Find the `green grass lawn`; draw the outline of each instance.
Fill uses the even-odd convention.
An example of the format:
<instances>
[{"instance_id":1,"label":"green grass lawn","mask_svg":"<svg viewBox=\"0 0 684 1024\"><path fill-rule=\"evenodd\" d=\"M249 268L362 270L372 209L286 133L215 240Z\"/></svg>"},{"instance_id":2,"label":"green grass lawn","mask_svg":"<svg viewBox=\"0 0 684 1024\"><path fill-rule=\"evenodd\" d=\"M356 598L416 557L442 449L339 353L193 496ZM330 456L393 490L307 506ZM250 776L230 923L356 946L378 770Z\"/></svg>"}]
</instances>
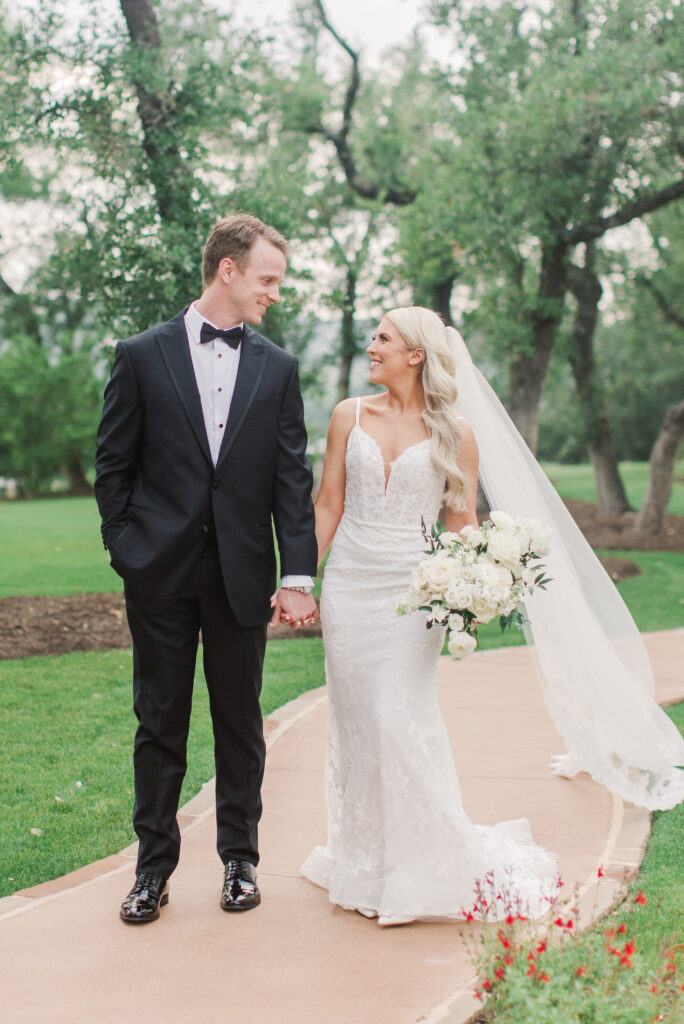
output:
<instances>
[{"instance_id":1,"label":"green grass lawn","mask_svg":"<svg viewBox=\"0 0 684 1024\"><path fill-rule=\"evenodd\" d=\"M596 494L591 467L587 464L570 465L555 463L544 463L543 467L547 475L561 496L565 498L596 503ZM648 462L621 462L619 469L630 502L634 508L639 508L645 494L648 481ZM668 505L668 514L684 515L684 459L676 462L672 492Z\"/></svg>"},{"instance_id":2,"label":"green grass lawn","mask_svg":"<svg viewBox=\"0 0 684 1024\"><path fill-rule=\"evenodd\" d=\"M2 781L2 841L0 845L0 896L60 875L119 850L135 839L130 822L133 801L132 754L135 720L132 710L131 655L129 651L107 651L0 662L0 748L3 752ZM267 652L261 706L266 714L299 694L324 683L322 641L316 638L269 642ZM180 801L185 804L214 773L213 742L206 690L199 660L188 749L188 770Z\"/></svg>"},{"instance_id":3,"label":"green grass lawn","mask_svg":"<svg viewBox=\"0 0 684 1024\"><path fill-rule=\"evenodd\" d=\"M41 594L53 596L84 592L119 592L122 588L121 579L110 569L107 553L101 544L97 509L93 498L56 498L34 501L0 502L0 597L24 594ZM562 496L595 502L595 493L590 465L545 464L545 469ZM638 507L646 488L649 469L647 463L621 463L621 469L630 500ZM677 464L673 490L668 511L684 516L684 460Z\"/></svg>"},{"instance_id":4,"label":"green grass lawn","mask_svg":"<svg viewBox=\"0 0 684 1024\"><path fill-rule=\"evenodd\" d=\"M0 503L0 550L1 554L0 597L24 594L58 596L77 593L120 592L124 588L121 579L109 566L109 558L101 542L99 513L93 498L55 498L42 500L6 502Z\"/></svg>"}]
</instances>

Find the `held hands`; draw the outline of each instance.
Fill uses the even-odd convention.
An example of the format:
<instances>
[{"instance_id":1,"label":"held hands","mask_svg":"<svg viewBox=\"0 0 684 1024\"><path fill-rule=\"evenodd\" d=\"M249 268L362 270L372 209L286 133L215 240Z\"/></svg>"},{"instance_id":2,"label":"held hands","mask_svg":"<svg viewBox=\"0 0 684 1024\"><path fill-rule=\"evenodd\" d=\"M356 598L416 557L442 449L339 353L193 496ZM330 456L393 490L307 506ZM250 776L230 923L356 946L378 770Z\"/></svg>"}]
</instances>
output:
<instances>
[{"instance_id":1,"label":"held hands","mask_svg":"<svg viewBox=\"0 0 684 1024\"><path fill-rule=\"evenodd\" d=\"M312 595L302 593L298 591L281 588L272 595L270 602L274 610L269 626L272 627L281 623L288 623L293 630L310 625L318 621L319 615L315 600Z\"/></svg>"}]
</instances>

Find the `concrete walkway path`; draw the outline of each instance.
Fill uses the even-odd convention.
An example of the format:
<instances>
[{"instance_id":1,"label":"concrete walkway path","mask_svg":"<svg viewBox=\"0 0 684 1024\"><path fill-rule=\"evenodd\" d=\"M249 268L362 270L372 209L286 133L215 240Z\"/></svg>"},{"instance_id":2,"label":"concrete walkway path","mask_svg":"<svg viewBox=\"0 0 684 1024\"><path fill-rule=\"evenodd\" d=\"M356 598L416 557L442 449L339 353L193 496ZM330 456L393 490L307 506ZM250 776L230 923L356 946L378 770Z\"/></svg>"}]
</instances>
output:
<instances>
[{"instance_id":1,"label":"concrete walkway path","mask_svg":"<svg viewBox=\"0 0 684 1024\"><path fill-rule=\"evenodd\" d=\"M224 914L217 905L222 871L216 853L211 783L182 810L183 847L180 865L171 882L171 899L160 920L144 927L128 927L118 920L118 906L134 877L135 847L75 873L0 901L0 1017L7 1024L122 1024L126 1019L154 1024L300 1024L463 1024L478 1007L472 995L474 977L464 938L476 938L478 925L422 923L390 929L330 905L326 893L300 877L297 869L311 848L325 838L323 772L326 714L324 687L279 710L267 722L269 750L265 782L259 878L264 900L259 908L243 915ZM536 840L556 853L568 893L579 890L581 918L587 923L617 900L626 875L636 871L648 833L649 815L622 802L584 775L572 781L553 778L546 767L550 756L564 749L543 706L527 650L515 648L477 654L461 664L443 658L440 667L440 696L469 813L480 824L526 815ZM646 636L662 704L684 698L684 629ZM599 864L607 874L598 882Z\"/></svg>"}]
</instances>

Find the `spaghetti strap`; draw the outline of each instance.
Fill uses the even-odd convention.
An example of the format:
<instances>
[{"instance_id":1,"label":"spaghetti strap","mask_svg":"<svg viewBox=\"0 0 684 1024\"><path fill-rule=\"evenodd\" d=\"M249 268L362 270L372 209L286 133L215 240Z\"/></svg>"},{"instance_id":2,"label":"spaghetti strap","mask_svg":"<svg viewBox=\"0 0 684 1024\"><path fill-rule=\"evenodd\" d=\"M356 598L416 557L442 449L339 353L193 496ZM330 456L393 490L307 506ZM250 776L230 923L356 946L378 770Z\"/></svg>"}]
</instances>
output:
<instances>
[{"instance_id":1,"label":"spaghetti strap","mask_svg":"<svg viewBox=\"0 0 684 1024\"><path fill-rule=\"evenodd\" d=\"M357 396L356 403L356 425L358 426L360 423L360 416L361 398Z\"/></svg>"}]
</instances>

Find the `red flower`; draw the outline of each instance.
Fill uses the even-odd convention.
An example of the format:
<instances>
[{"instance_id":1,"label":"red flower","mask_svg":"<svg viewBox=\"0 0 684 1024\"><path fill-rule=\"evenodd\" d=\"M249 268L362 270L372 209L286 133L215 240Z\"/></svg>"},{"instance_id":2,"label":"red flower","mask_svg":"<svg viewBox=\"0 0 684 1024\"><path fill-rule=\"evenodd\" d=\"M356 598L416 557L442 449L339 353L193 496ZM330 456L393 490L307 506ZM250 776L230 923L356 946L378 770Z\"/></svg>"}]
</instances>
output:
<instances>
[{"instance_id":1,"label":"red flower","mask_svg":"<svg viewBox=\"0 0 684 1024\"><path fill-rule=\"evenodd\" d=\"M577 977L581 977L587 974L587 972L586 968L582 963L577 969L575 973Z\"/></svg>"},{"instance_id":2,"label":"red flower","mask_svg":"<svg viewBox=\"0 0 684 1024\"><path fill-rule=\"evenodd\" d=\"M512 965L514 961L512 956L508 954L507 954L504 959L504 963L508 966Z\"/></svg>"},{"instance_id":3,"label":"red flower","mask_svg":"<svg viewBox=\"0 0 684 1024\"><path fill-rule=\"evenodd\" d=\"M506 918L505 921L506 925L510 926L514 923L515 919L511 913L509 913Z\"/></svg>"},{"instance_id":4,"label":"red flower","mask_svg":"<svg viewBox=\"0 0 684 1024\"><path fill-rule=\"evenodd\" d=\"M565 927L570 930L574 928L574 923L572 919L568 919L567 923L566 923Z\"/></svg>"},{"instance_id":5,"label":"red flower","mask_svg":"<svg viewBox=\"0 0 684 1024\"><path fill-rule=\"evenodd\" d=\"M631 941L626 944L624 949L624 953L629 956L633 955L636 951L636 947L633 941Z\"/></svg>"},{"instance_id":6,"label":"red flower","mask_svg":"<svg viewBox=\"0 0 684 1024\"><path fill-rule=\"evenodd\" d=\"M535 957L535 953L533 951L529 951L527 958L530 961L534 961Z\"/></svg>"},{"instance_id":7,"label":"red flower","mask_svg":"<svg viewBox=\"0 0 684 1024\"><path fill-rule=\"evenodd\" d=\"M645 906L647 902L647 898L641 890L636 897L636 903L641 904L639 905Z\"/></svg>"},{"instance_id":8,"label":"red flower","mask_svg":"<svg viewBox=\"0 0 684 1024\"><path fill-rule=\"evenodd\" d=\"M537 947L537 953L541 953L545 951L547 947L547 943L546 940L542 940Z\"/></svg>"},{"instance_id":9,"label":"red flower","mask_svg":"<svg viewBox=\"0 0 684 1024\"><path fill-rule=\"evenodd\" d=\"M652 983L650 991L654 994L658 992L658 987L656 983Z\"/></svg>"},{"instance_id":10,"label":"red flower","mask_svg":"<svg viewBox=\"0 0 684 1024\"><path fill-rule=\"evenodd\" d=\"M503 979L505 975L505 971L503 967L499 966L500 967L497 967L495 971L495 975L499 980Z\"/></svg>"},{"instance_id":11,"label":"red flower","mask_svg":"<svg viewBox=\"0 0 684 1024\"><path fill-rule=\"evenodd\" d=\"M526 972L528 976L531 976L535 974L537 969L535 964L531 963Z\"/></svg>"},{"instance_id":12,"label":"red flower","mask_svg":"<svg viewBox=\"0 0 684 1024\"><path fill-rule=\"evenodd\" d=\"M598 877L600 878L604 877L605 873L602 866L599 866L597 873Z\"/></svg>"},{"instance_id":13,"label":"red flower","mask_svg":"<svg viewBox=\"0 0 684 1024\"><path fill-rule=\"evenodd\" d=\"M497 934L497 938L499 942L505 949L509 949L511 946L511 942L503 932L500 928Z\"/></svg>"},{"instance_id":14,"label":"red flower","mask_svg":"<svg viewBox=\"0 0 684 1024\"><path fill-rule=\"evenodd\" d=\"M626 924L622 923L619 927L617 931L618 931L618 934L625 934L627 930Z\"/></svg>"},{"instance_id":15,"label":"red flower","mask_svg":"<svg viewBox=\"0 0 684 1024\"><path fill-rule=\"evenodd\" d=\"M474 992L475 997L479 1000L484 1002L483 997L480 991L476 989Z\"/></svg>"},{"instance_id":16,"label":"red flower","mask_svg":"<svg viewBox=\"0 0 684 1024\"><path fill-rule=\"evenodd\" d=\"M550 982L550 978L549 977L545 971L544 971L540 974L539 979L540 981L545 983L549 983Z\"/></svg>"},{"instance_id":17,"label":"red flower","mask_svg":"<svg viewBox=\"0 0 684 1024\"><path fill-rule=\"evenodd\" d=\"M633 966L630 958L626 955L620 955L620 963L625 966L630 968Z\"/></svg>"},{"instance_id":18,"label":"red flower","mask_svg":"<svg viewBox=\"0 0 684 1024\"><path fill-rule=\"evenodd\" d=\"M667 963L666 967L666 971L667 973L676 971L676 966L674 962L671 961Z\"/></svg>"},{"instance_id":19,"label":"red flower","mask_svg":"<svg viewBox=\"0 0 684 1024\"><path fill-rule=\"evenodd\" d=\"M488 976L482 984L482 988L487 992L491 991L492 985L491 981Z\"/></svg>"},{"instance_id":20,"label":"red flower","mask_svg":"<svg viewBox=\"0 0 684 1024\"><path fill-rule=\"evenodd\" d=\"M564 927L564 923L562 919L563 918L559 916L558 918L554 920L553 924L559 927Z\"/></svg>"},{"instance_id":21,"label":"red flower","mask_svg":"<svg viewBox=\"0 0 684 1024\"><path fill-rule=\"evenodd\" d=\"M475 919L473 913L469 911L466 917L466 921L469 922L473 921Z\"/></svg>"}]
</instances>

